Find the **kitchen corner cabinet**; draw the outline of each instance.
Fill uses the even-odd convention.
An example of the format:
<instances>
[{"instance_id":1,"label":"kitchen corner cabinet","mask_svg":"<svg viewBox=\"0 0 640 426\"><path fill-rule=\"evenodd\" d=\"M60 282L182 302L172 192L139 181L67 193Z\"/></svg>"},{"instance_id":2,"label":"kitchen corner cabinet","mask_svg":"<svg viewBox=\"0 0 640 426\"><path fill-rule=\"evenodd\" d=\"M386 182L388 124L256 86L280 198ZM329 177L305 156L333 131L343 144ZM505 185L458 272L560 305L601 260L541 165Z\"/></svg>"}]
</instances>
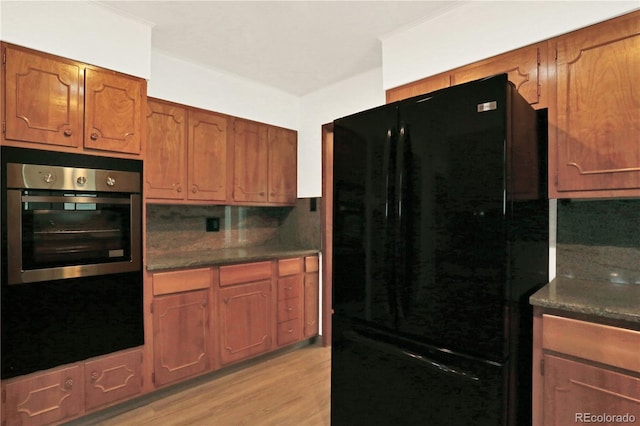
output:
<instances>
[{"instance_id":1,"label":"kitchen corner cabinet","mask_svg":"<svg viewBox=\"0 0 640 426\"><path fill-rule=\"evenodd\" d=\"M319 326L318 322L319 316L319 293L320 289L319 282L319 256L306 256L304 259L305 266L304 283L304 328L303 337L307 338L316 336L319 332Z\"/></svg>"},{"instance_id":2,"label":"kitchen corner cabinet","mask_svg":"<svg viewBox=\"0 0 640 426\"><path fill-rule=\"evenodd\" d=\"M633 416L640 420L640 357L637 352L640 347L640 331L543 313L537 308L534 318L533 397L533 426L562 426L570 424L590 422L584 416L607 415ZM621 421L599 422L612 424L625 423Z\"/></svg>"},{"instance_id":3,"label":"kitchen corner cabinet","mask_svg":"<svg viewBox=\"0 0 640 426\"><path fill-rule=\"evenodd\" d=\"M508 74L508 78L515 86L518 91L535 109L547 108L547 43L543 42L518 49L420 80L387 90L386 97L388 103L427 93L447 87L502 73Z\"/></svg>"},{"instance_id":4,"label":"kitchen corner cabinet","mask_svg":"<svg viewBox=\"0 0 640 426\"><path fill-rule=\"evenodd\" d=\"M181 380L209 370L211 363L213 337L210 330L210 302L211 270L207 268L166 272L153 274L153 295L152 310L153 332L153 378L155 386L161 386Z\"/></svg>"},{"instance_id":5,"label":"kitchen corner cabinet","mask_svg":"<svg viewBox=\"0 0 640 426\"><path fill-rule=\"evenodd\" d=\"M147 148L145 184L146 198L151 199L205 201L224 203L227 199L227 183L228 149L227 116L207 111L184 107L177 104L149 98L147 118Z\"/></svg>"},{"instance_id":6,"label":"kitchen corner cabinet","mask_svg":"<svg viewBox=\"0 0 640 426\"><path fill-rule=\"evenodd\" d=\"M104 151L137 155L141 153L143 141L142 113L146 94L146 80L136 78L36 51L3 43L4 65L3 93L4 97L3 144L25 147L32 143L90 151Z\"/></svg>"},{"instance_id":7,"label":"kitchen corner cabinet","mask_svg":"<svg viewBox=\"0 0 640 426\"><path fill-rule=\"evenodd\" d=\"M223 266L219 268L218 307L218 324L220 336L220 362L224 365L252 357L271 350L274 343L274 329L272 320L274 309L272 293L272 261L260 262Z\"/></svg>"},{"instance_id":8,"label":"kitchen corner cabinet","mask_svg":"<svg viewBox=\"0 0 640 426\"><path fill-rule=\"evenodd\" d=\"M233 201L244 204L269 205L289 205L294 204L297 196L297 131L271 126L242 119L235 119L233 125Z\"/></svg>"},{"instance_id":9,"label":"kitchen corner cabinet","mask_svg":"<svg viewBox=\"0 0 640 426\"><path fill-rule=\"evenodd\" d=\"M640 11L638 11L552 39L550 43L555 53L555 76L553 98L549 108L549 139L550 147L549 190L551 198L640 196L640 91L636 89L640 68Z\"/></svg>"}]
</instances>

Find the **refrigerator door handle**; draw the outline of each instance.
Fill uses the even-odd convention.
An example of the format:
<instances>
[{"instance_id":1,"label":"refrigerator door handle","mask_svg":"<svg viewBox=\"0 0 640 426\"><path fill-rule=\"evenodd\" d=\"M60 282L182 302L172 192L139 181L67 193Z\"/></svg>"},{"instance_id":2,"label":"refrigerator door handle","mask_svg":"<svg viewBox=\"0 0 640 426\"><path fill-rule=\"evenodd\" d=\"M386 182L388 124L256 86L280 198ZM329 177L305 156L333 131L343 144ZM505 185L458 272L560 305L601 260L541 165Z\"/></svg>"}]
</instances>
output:
<instances>
[{"instance_id":1,"label":"refrigerator door handle","mask_svg":"<svg viewBox=\"0 0 640 426\"><path fill-rule=\"evenodd\" d=\"M393 178L392 165L393 161L392 154L392 146L395 141L395 129L388 128L385 138L383 164L383 176L385 203L385 212L384 216L385 226L384 239L383 243L385 259L392 259L387 263L385 271L385 280L387 284L387 294L389 307L389 311L396 322L397 312L395 273L396 266L394 258L394 250L393 243L396 239L393 211L395 193L391 179Z\"/></svg>"},{"instance_id":2,"label":"refrigerator door handle","mask_svg":"<svg viewBox=\"0 0 640 426\"><path fill-rule=\"evenodd\" d=\"M480 378L473 374L465 371L461 369L449 366L409 350L387 343L375 340L362 335L354 331L346 331L343 336L349 340L375 349L391 355L413 360L418 362L423 366L434 369L446 374L455 376L472 381L480 381Z\"/></svg>"},{"instance_id":3,"label":"refrigerator door handle","mask_svg":"<svg viewBox=\"0 0 640 426\"><path fill-rule=\"evenodd\" d=\"M396 241L394 249L394 257L396 260L396 272L394 284L396 288L398 309L400 316L407 316L409 307L407 298L410 293L410 289L406 287L412 284L407 279L406 267L410 266L406 264L407 260L405 233L406 222L405 199L408 195L406 190L407 188L407 151L409 144L406 125L402 124L399 130L396 157L396 172L397 176L396 187L396 207L395 205L396 216L395 229Z\"/></svg>"}]
</instances>

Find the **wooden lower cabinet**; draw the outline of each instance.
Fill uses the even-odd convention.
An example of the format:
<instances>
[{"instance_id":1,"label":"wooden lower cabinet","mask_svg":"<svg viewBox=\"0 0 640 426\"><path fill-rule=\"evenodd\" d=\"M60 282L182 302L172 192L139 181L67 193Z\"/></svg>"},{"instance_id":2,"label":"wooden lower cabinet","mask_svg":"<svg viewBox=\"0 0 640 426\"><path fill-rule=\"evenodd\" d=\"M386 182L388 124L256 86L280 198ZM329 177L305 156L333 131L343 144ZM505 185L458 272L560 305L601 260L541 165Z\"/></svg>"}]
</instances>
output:
<instances>
[{"instance_id":1,"label":"wooden lower cabinet","mask_svg":"<svg viewBox=\"0 0 640 426\"><path fill-rule=\"evenodd\" d=\"M561 426L584 423L615 424L633 423L640 420L640 378L603 368L553 355L545 354L544 359L544 426Z\"/></svg>"},{"instance_id":2,"label":"wooden lower cabinet","mask_svg":"<svg viewBox=\"0 0 640 426\"><path fill-rule=\"evenodd\" d=\"M312 337L317 335L319 331L319 292L320 288L319 283L319 260L318 256L306 256L305 261L304 290L304 322L303 337L306 338Z\"/></svg>"},{"instance_id":3,"label":"wooden lower cabinet","mask_svg":"<svg viewBox=\"0 0 640 426\"><path fill-rule=\"evenodd\" d=\"M142 377L141 373L142 357L141 349L111 355L84 363L84 379L85 409L89 411L132 397L140 393L142 389Z\"/></svg>"},{"instance_id":4,"label":"wooden lower cabinet","mask_svg":"<svg viewBox=\"0 0 640 426\"><path fill-rule=\"evenodd\" d=\"M299 341L302 337L303 331L303 312L304 307L303 302L302 274L299 272L294 275L278 278L278 324L277 337L278 345L282 346Z\"/></svg>"},{"instance_id":5,"label":"wooden lower cabinet","mask_svg":"<svg viewBox=\"0 0 640 426\"><path fill-rule=\"evenodd\" d=\"M220 288L218 292L218 327L220 338L220 360L223 365L238 361L269 351L273 344L273 327L272 323L273 311L271 284L271 279L257 281Z\"/></svg>"},{"instance_id":6,"label":"wooden lower cabinet","mask_svg":"<svg viewBox=\"0 0 640 426\"><path fill-rule=\"evenodd\" d=\"M155 386L161 386L208 371L210 363L211 337L209 321L209 289L165 295L153 299L153 316L154 378Z\"/></svg>"},{"instance_id":7,"label":"wooden lower cabinet","mask_svg":"<svg viewBox=\"0 0 640 426\"><path fill-rule=\"evenodd\" d=\"M74 365L67 368L57 369L47 373L35 373L24 378L6 384L6 426L23 425L45 425L59 422L65 419L75 417L83 412L84 399L83 390L83 370L81 365Z\"/></svg>"}]
</instances>

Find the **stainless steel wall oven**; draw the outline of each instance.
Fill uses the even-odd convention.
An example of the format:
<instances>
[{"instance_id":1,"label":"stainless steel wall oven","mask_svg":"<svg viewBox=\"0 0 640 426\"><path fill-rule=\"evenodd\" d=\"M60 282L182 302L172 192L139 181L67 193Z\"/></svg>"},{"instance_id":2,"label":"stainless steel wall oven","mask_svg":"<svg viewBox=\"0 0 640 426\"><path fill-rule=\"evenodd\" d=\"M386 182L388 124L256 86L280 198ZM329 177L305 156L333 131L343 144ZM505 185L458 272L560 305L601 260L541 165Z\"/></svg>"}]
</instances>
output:
<instances>
[{"instance_id":1,"label":"stainless steel wall oven","mask_svg":"<svg viewBox=\"0 0 640 426\"><path fill-rule=\"evenodd\" d=\"M142 295L142 260L141 207L142 161L2 147L2 284L1 288L2 378L12 377L143 344Z\"/></svg>"}]
</instances>

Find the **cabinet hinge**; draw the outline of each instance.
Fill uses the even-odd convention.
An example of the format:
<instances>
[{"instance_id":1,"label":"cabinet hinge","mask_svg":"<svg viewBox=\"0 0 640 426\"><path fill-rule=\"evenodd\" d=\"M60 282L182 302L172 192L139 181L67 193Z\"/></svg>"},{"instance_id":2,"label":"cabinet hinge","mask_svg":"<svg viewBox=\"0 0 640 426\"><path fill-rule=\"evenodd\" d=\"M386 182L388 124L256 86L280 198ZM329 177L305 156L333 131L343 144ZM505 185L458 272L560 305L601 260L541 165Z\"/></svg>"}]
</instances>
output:
<instances>
[{"instance_id":1,"label":"cabinet hinge","mask_svg":"<svg viewBox=\"0 0 640 426\"><path fill-rule=\"evenodd\" d=\"M537 65L540 66L541 62L541 57L540 50L538 47L537 52Z\"/></svg>"},{"instance_id":2,"label":"cabinet hinge","mask_svg":"<svg viewBox=\"0 0 640 426\"><path fill-rule=\"evenodd\" d=\"M6 121L2 121L2 132L5 133L6 133Z\"/></svg>"},{"instance_id":3,"label":"cabinet hinge","mask_svg":"<svg viewBox=\"0 0 640 426\"><path fill-rule=\"evenodd\" d=\"M5 65L6 65L6 49L3 49L2 64Z\"/></svg>"},{"instance_id":4,"label":"cabinet hinge","mask_svg":"<svg viewBox=\"0 0 640 426\"><path fill-rule=\"evenodd\" d=\"M155 386L156 382L156 379L155 372L152 372L151 376L152 382Z\"/></svg>"},{"instance_id":5,"label":"cabinet hinge","mask_svg":"<svg viewBox=\"0 0 640 426\"><path fill-rule=\"evenodd\" d=\"M544 376L544 366L545 368L544 358L540 360L540 375Z\"/></svg>"},{"instance_id":6,"label":"cabinet hinge","mask_svg":"<svg viewBox=\"0 0 640 426\"><path fill-rule=\"evenodd\" d=\"M154 310L154 306L153 301L150 305L150 313L153 314Z\"/></svg>"}]
</instances>

